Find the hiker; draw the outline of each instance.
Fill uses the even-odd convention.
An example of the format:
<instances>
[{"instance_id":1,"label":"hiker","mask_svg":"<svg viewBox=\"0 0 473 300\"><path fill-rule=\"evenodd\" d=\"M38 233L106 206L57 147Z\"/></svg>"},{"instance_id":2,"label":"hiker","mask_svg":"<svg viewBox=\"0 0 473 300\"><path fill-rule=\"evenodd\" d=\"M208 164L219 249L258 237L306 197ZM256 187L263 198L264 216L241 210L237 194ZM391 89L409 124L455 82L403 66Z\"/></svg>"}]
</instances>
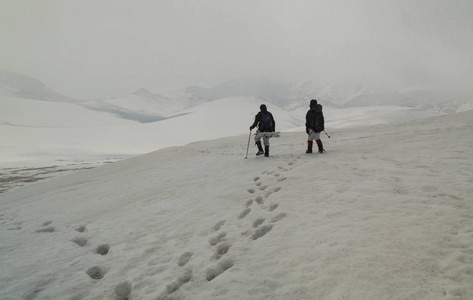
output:
<instances>
[{"instance_id":1,"label":"hiker","mask_svg":"<svg viewBox=\"0 0 473 300\"><path fill-rule=\"evenodd\" d=\"M259 156L263 154L267 157L269 156L269 137L263 137L263 142L265 147L263 152L261 141L261 136L257 134L260 132L275 132L275 122L273 117L271 113L267 109L266 105L262 104L260 107L260 111L255 117L255 121L250 127L250 131L258 125L257 133L255 136L255 143L258 147L258 151L256 155Z\"/></svg>"},{"instance_id":2,"label":"hiker","mask_svg":"<svg viewBox=\"0 0 473 300\"><path fill-rule=\"evenodd\" d=\"M312 153L313 140L315 140L318 146L318 153L324 153L323 144L320 138L320 134L324 129L324 118L321 105L317 103L317 100L313 99L310 102L310 109L306 115L306 132L308 135L308 147L306 153Z\"/></svg>"}]
</instances>

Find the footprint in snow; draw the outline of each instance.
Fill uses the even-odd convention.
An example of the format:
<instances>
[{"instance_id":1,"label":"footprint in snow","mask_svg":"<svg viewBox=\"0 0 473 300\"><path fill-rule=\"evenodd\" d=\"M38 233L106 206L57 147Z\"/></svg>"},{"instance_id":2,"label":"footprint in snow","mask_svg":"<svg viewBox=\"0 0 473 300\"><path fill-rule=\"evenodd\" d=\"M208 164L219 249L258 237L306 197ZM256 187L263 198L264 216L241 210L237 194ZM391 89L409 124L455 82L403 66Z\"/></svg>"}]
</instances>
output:
<instances>
[{"instance_id":1,"label":"footprint in snow","mask_svg":"<svg viewBox=\"0 0 473 300\"><path fill-rule=\"evenodd\" d=\"M271 223L275 223L281 220L287 216L287 214L285 213L281 213L277 215L271 220Z\"/></svg>"},{"instance_id":2,"label":"footprint in snow","mask_svg":"<svg viewBox=\"0 0 473 300\"><path fill-rule=\"evenodd\" d=\"M85 232L86 228L86 226L84 225L83 225L79 226L79 227L74 230L81 233Z\"/></svg>"},{"instance_id":3,"label":"footprint in snow","mask_svg":"<svg viewBox=\"0 0 473 300\"><path fill-rule=\"evenodd\" d=\"M273 225L271 224L266 224L268 225L264 225L255 230L251 237L254 241L255 240L259 238L264 236L265 235L272 229Z\"/></svg>"},{"instance_id":4,"label":"footprint in snow","mask_svg":"<svg viewBox=\"0 0 473 300\"><path fill-rule=\"evenodd\" d=\"M268 211L272 212L273 211L278 208L279 204L275 203L276 204L271 204L268 209Z\"/></svg>"},{"instance_id":5,"label":"footprint in snow","mask_svg":"<svg viewBox=\"0 0 473 300\"><path fill-rule=\"evenodd\" d=\"M214 258L218 260L224 255L227 253L230 247L230 244L223 242L225 243L222 243L218 244L215 251Z\"/></svg>"},{"instance_id":6,"label":"footprint in snow","mask_svg":"<svg viewBox=\"0 0 473 300\"><path fill-rule=\"evenodd\" d=\"M107 255L109 253L110 247L109 245L105 244L101 245L100 245L96 248L95 253L98 254L103 255Z\"/></svg>"},{"instance_id":7,"label":"footprint in snow","mask_svg":"<svg viewBox=\"0 0 473 300\"><path fill-rule=\"evenodd\" d=\"M255 199L255 200L258 204L262 205L264 202L263 198L261 196L257 196Z\"/></svg>"},{"instance_id":8,"label":"footprint in snow","mask_svg":"<svg viewBox=\"0 0 473 300\"><path fill-rule=\"evenodd\" d=\"M52 224L52 221L47 221L42 224L42 228L37 229L36 232L41 233L51 233L55 232L55 228L52 226L49 225Z\"/></svg>"},{"instance_id":9,"label":"footprint in snow","mask_svg":"<svg viewBox=\"0 0 473 300\"><path fill-rule=\"evenodd\" d=\"M220 232L217 236L213 237L210 240L209 238L209 243L211 246L215 246L216 245L224 240L226 236L226 232Z\"/></svg>"},{"instance_id":10,"label":"footprint in snow","mask_svg":"<svg viewBox=\"0 0 473 300\"><path fill-rule=\"evenodd\" d=\"M51 233L55 232L55 228L51 226L49 226L47 227L41 228L36 230L36 232L41 233Z\"/></svg>"},{"instance_id":11,"label":"footprint in snow","mask_svg":"<svg viewBox=\"0 0 473 300\"><path fill-rule=\"evenodd\" d=\"M241 219L245 218L251 211L251 208L247 208L241 212L238 218Z\"/></svg>"},{"instance_id":12,"label":"footprint in snow","mask_svg":"<svg viewBox=\"0 0 473 300\"><path fill-rule=\"evenodd\" d=\"M186 265L190 260L193 254L192 252L184 252L180 257L178 261L178 266L180 266L181 267Z\"/></svg>"},{"instance_id":13,"label":"footprint in snow","mask_svg":"<svg viewBox=\"0 0 473 300\"><path fill-rule=\"evenodd\" d=\"M252 228L256 228L264 222L266 220L263 218L259 218L254 221L252 226L254 227Z\"/></svg>"},{"instance_id":14,"label":"footprint in snow","mask_svg":"<svg viewBox=\"0 0 473 300\"><path fill-rule=\"evenodd\" d=\"M263 191L269 186L267 185L262 185L264 186L260 186L259 189L259 190Z\"/></svg>"},{"instance_id":15,"label":"footprint in snow","mask_svg":"<svg viewBox=\"0 0 473 300\"><path fill-rule=\"evenodd\" d=\"M90 268L86 271L87 275L89 275L89 277L95 280L102 279L105 275L106 274L105 270L99 267L95 266Z\"/></svg>"},{"instance_id":16,"label":"footprint in snow","mask_svg":"<svg viewBox=\"0 0 473 300\"><path fill-rule=\"evenodd\" d=\"M227 270L231 268L234 264L233 260L229 259L225 259L225 260L220 261L217 265L206 270L206 277L207 281L210 281L214 279L220 275Z\"/></svg>"},{"instance_id":17,"label":"footprint in snow","mask_svg":"<svg viewBox=\"0 0 473 300\"><path fill-rule=\"evenodd\" d=\"M273 193L277 192L282 189L280 188L282 187L277 187L273 189L267 192L266 192L265 196L266 198L268 197Z\"/></svg>"},{"instance_id":18,"label":"footprint in snow","mask_svg":"<svg viewBox=\"0 0 473 300\"><path fill-rule=\"evenodd\" d=\"M87 244L88 240L87 238L83 237L78 237L76 238L75 238L71 241L73 242L78 245L78 246L83 247Z\"/></svg>"},{"instance_id":19,"label":"footprint in snow","mask_svg":"<svg viewBox=\"0 0 473 300\"><path fill-rule=\"evenodd\" d=\"M126 281L125 281L116 286L114 290L115 295L117 300L124 300L129 299L130 294L132 289L132 285L130 282Z\"/></svg>"},{"instance_id":20,"label":"footprint in snow","mask_svg":"<svg viewBox=\"0 0 473 300\"><path fill-rule=\"evenodd\" d=\"M172 294L178 290L185 284L191 280L193 276L192 270L187 270L185 273L178 277L175 281L170 284L166 286L166 291L157 299L169 299L169 297L168 296Z\"/></svg>"},{"instance_id":21,"label":"footprint in snow","mask_svg":"<svg viewBox=\"0 0 473 300\"><path fill-rule=\"evenodd\" d=\"M220 230L220 229L226 222L226 220L221 220L223 221L220 221L216 224L213 226L213 229L216 231Z\"/></svg>"}]
</instances>

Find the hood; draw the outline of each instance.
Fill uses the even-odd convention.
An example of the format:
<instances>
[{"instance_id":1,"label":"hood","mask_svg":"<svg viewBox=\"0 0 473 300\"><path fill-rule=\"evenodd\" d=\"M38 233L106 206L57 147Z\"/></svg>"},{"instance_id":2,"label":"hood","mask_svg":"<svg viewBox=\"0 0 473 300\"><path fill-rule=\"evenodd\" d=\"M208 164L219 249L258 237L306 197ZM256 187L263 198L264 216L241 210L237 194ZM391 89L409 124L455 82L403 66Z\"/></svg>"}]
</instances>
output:
<instances>
[{"instance_id":1,"label":"hood","mask_svg":"<svg viewBox=\"0 0 473 300\"><path fill-rule=\"evenodd\" d=\"M310 101L310 107L311 109L315 107L317 104L317 100L313 99Z\"/></svg>"}]
</instances>

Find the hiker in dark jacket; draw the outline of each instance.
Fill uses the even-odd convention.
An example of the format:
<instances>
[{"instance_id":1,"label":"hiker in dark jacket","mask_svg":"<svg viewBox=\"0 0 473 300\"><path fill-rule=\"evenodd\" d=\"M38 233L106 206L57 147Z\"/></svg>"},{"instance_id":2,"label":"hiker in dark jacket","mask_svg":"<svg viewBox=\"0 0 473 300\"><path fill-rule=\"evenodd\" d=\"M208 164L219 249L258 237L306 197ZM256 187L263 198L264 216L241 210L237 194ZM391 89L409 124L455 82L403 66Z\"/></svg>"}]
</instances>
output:
<instances>
[{"instance_id":1,"label":"hiker in dark jacket","mask_svg":"<svg viewBox=\"0 0 473 300\"><path fill-rule=\"evenodd\" d=\"M316 140L317 146L318 144L319 153L324 153L323 144L320 138L320 134L324 129L324 118L321 105L316 102L318 101L314 99L310 101L310 109L306 115L306 132L308 135L308 147L306 153L312 153L313 140Z\"/></svg>"},{"instance_id":2,"label":"hiker in dark jacket","mask_svg":"<svg viewBox=\"0 0 473 300\"><path fill-rule=\"evenodd\" d=\"M271 113L267 109L266 105L262 104L260 107L260 111L255 117L255 121L250 127L250 131L258 126L257 133L255 136L255 143L258 148L257 156L264 154L267 158L269 155L269 137L263 137L263 141L265 146L264 153L261 142L261 136L257 134L261 132L275 132L275 122L273 117Z\"/></svg>"}]
</instances>

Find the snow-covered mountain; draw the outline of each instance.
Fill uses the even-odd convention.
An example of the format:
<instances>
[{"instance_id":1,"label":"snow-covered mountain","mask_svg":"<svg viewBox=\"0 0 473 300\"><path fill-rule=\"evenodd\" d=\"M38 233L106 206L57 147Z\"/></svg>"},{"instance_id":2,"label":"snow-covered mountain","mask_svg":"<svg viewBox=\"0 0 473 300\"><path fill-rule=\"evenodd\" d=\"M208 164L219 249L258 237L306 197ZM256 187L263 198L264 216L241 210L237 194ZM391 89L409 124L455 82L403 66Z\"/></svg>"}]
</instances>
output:
<instances>
[{"instance_id":1,"label":"snow-covered mountain","mask_svg":"<svg viewBox=\"0 0 473 300\"><path fill-rule=\"evenodd\" d=\"M286 83L272 80L262 79L256 79L241 78L226 82L210 88L206 88L195 86L189 87L185 90L193 99L204 99L208 101L212 101L218 99L232 97L244 97L255 96L275 104L279 106L284 107L288 100L289 85Z\"/></svg>"},{"instance_id":2,"label":"snow-covered mountain","mask_svg":"<svg viewBox=\"0 0 473 300\"><path fill-rule=\"evenodd\" d=\"M28 76L11 72L0 70L0 96L1 96L32 99L74 103L78 102L78 100L60 94L50 89L39 80Z\"/></svg>"},{"instance_id":3,"label":"snow-covered mountain","mask_svg":"<svg viewBox=\"0 0 473 300\"><path fill-rule=\"evenodd\" d=\"M374 88L369 88L354 84L344 84L325 81L308 80L294 84L290 84L274 80L241 78L223 83L216 86L207 88L195 86L185 88L174 92L167 96L141 88L127 96L100 100L77 100L57 93L49 89L39 80L26 76L0 70L0 95L13 97L73 103L94 111L114 115L121 118L146 123L160 121L180 114L186 109L223 98L254 97L261 99L261 103L268 103L299 115L304 110L311 99L317 99L326 109L380 106L403 106L412 108L432 110L436 112L451 113L467 109L473 100L470 96L455 96L430 88L420 88L399 90L392 87Z\"/></svg>"},{"instance_id":4,"label":"snow-covered mountain","mask_svg":"<svg viewBox=\"0 0 473 300\"><path fill-rule=\"evenodd\" d=\"M125 111L134 112L143 116L153 116L155 117L148 120L144 119L139 121L144 123L158 121L168 118L180 113L186 109L196 106L209 101L195 98L179 91L173 94L172 98L155 93L153 93L144 88L140 88L129 96L114 98L98 101L95 104L96 106L113 108L119 108Z\"/></svg>"},{"instance_id":5,"label":"snow-covered mountain","mask_svg":"<svg viewBox=\"0 0 473 300\"><path fill-rule=\"evenodd\" d=\"M318 99L319 101L324 103L324 107L339 108L352 97L357 94L362 90L361 86L354 84L329 82L325 80L305 80L292 85L291 87L289 103L287 107L289 110L296 109L301 106L306 107L306 104L312 99Z\"/></svg>"},{"instance_id":6,"label":"snow-covered mountain","mask_svg":"<svg viewBox=\"0 0 473 300\"><path fill-rule=\"evenodd\" d=\"M12 98L30 99L48 101L62 102L74 104L83 108L103 114L106 120L108 115L116 116L123 119L135 121L143 123L159 121L171 116L179 112L184 109L201 103L202 102L192 101L184 97L179 97L175 99L166 98L158 94L154 94L144 89L139 89L134 93L126 97L108 99L104 100L79 100L57 93L46 87L40 80L23 75L5 71L0 71L0 96Z\"/></svg>"},{"instance_id":7,"label":"snow-covered mountain","mask_svg":"<svg viewBox=\"0 0 473 300\"><path fill-rule=\"evenodd\" d=\"M471 202L473 191L473 134L473 111L403 123L331 130L331 139L322 136L327 154L305 154L306 136L304 132L283 133L280 139L271 139L271 157L254 157L255 149L251 144L249 159L244 159L248 134L169 148L0 194L0 298L5 300L22 299L226 299L353 299L408 299L423 300L472 299L473 239L473 206ZM203 110L194 112L202 119L210 117ZM224 107L243 100L221 102ZM181 135L192 136L182 130Z\"/></svg>"},{"instance_id":8,"label":"snow-covered mountain","mask_svg":"<svg viewBox=\"0 0 473 300\"><path fill-rule=\"evenodd\" d=\"M452 95L436 89L412 89L400 90L389 88L383 89L368 89L362 90L342 106L345 107L357 107L380 106L391 106L396 102L396 106L413 107L421 109L426 109L444 113L453 113L461 111L461 107L468 107L473 99L472 95Z\"/></svg>"}]
</instances>

